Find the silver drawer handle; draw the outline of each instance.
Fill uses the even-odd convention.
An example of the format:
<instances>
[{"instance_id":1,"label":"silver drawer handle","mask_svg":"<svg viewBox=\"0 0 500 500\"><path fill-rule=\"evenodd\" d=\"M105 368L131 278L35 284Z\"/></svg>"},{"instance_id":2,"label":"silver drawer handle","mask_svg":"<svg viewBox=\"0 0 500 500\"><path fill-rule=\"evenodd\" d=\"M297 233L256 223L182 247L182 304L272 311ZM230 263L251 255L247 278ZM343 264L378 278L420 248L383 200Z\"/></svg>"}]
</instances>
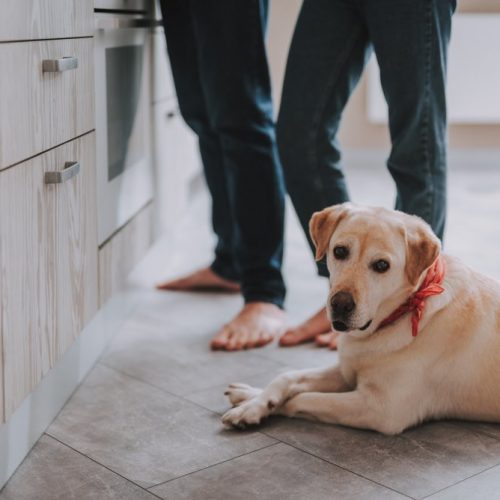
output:
<instances>
[{"instance_id":1,"label":"silver drawer handle","mask_svg":"<svg viewBox=\"0 0 500 500\"><path fill-rule=\"evenodd\" d=\"M78 58L74 57L64 57L59 59L47 60L42 60L42 72L62 72L67 70L76 69L78 66Z\"/></svg>"},{"instance_id":2,"label":"silver drawer handle","mask_svg":"<svg viewBox=\"0 0 500 500\"><path fill-rule=\"evenodd\" d=\"M150 28L159 27L163 25L161 20L151 19L144 19L110 18L98 18L95 23L98 30L112 30L134 28Z\"/></svg>"},{"instance_id":3,"label":"silver drawer handle","mask_svg":"<svg viewBox=\"0 0 500 500\"><path fill-rule=\"evenodd\" d=\"M78 174L80 170L80 166L79 162L66 162L62 171L46 172L44 178L45 184L56 184L65 182Z\"/></svg>"}]
</instances>

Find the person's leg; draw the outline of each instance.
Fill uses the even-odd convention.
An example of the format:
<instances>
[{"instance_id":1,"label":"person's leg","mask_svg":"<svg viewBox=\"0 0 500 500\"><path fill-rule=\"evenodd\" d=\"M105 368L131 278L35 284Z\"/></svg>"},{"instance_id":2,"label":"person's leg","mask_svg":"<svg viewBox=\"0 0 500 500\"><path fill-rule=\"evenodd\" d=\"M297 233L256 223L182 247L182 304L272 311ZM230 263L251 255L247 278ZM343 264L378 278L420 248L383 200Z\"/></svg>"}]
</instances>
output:
<instances>
[{"instance_id":1,"label":"person's leg","mask_svg":"<svg viewBox=\"0 0 500 500\"><path fill-rule=\"evenodd\" d=\"M337 0L305 0L294 32L287 64L282 99L277 128L278 143L288 191L314 255L314 246L309 236L308 225L312 214L330 205L341 203L349 199L341 163L341 155L336 137L342 112L351 93L358 82L370 51L366 27L356 5L352 2ZM319 334L330 331L331 327L326 316L326 311L322 309L300 326L287 331L281 340L281 345L290 345L315 338ZM318 262L319 274L326 277L328 273L325 262Z\"/></svg>"},{"instance_id":2,"label":"person's leg","mask_svg":"<svg viewBox=\"0 0 500 500\"><path fill-rule=\"evenodd\" d=\"M282 329L284 319L282 309L286 289L281 274L283 246L284 185L276 147L269 74L265 50L264 35L267 13L267 2L263 0L192 0L193 24L198 51L200 76L211 126L219 137L229 190L229 209L235 220L235 255L241 274L241 284L245 305L243 311L218 334L211 345L216 348L238 349L268 342L276 331Z\"/></svg>"},{"instance_id":3,"label":"person's leg","mask_svg":"<svg viewBox=\"0 0 500 500\"><path fill-rule=\"evenodd\" d=\"M443 238L446 213L446 106L445 89L447 50L451 31L451 19L456 3L452 0L401 0L396 3L389 0L369 0L364 3L368 29L380 67L381 82L389 109L389 124L392 143L392 149L387 164L397 186L396 208L405 212L420 216L429 223L438 237Z\"/></svg>"},{"instance_id":4,"label":"person's leg","mask_svg":"<svg viewBox=\"0 0 500 500\"><path fill-rule=\"evenodd\" d=\"M226 171L219 137L210 124L199 68L199 55L193 25L191 0L179 2L162 0L161 4L168 50L177 97L181 114L186 123L198 135L200 152L204 169L205 178L212 198L212 226L217 238L214 261L209 268L199 270L188 276L161 284L158 288L173 290L216 288L229 291L239 291L240 274L235 259L235 227L230 206Z\"/></svg>"}]
</instances>

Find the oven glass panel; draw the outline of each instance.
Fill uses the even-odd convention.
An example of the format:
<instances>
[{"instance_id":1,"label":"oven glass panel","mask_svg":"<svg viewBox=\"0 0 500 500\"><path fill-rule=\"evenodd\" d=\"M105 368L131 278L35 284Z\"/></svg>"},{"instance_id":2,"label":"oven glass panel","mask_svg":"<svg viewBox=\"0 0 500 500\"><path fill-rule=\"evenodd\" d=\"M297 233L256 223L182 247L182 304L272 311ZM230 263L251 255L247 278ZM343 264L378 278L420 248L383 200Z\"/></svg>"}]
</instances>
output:
<instances>
[{"instance_id":1,"label":"oven glass panel","mask_svg":"<svg viewBox=\"0 0 500 500\"><path fill-rule=\"evenodd\" d=\"M141 147L137 148L137 138L131 135L141 134L140 125L138 127L142 78L143 54L144 47L140 45L131 45L110 48L106 49L107 130L108 142L108 182L122 174L128 164L132 164L140 159L142 154Z\"/></svg>"}]
</instances>

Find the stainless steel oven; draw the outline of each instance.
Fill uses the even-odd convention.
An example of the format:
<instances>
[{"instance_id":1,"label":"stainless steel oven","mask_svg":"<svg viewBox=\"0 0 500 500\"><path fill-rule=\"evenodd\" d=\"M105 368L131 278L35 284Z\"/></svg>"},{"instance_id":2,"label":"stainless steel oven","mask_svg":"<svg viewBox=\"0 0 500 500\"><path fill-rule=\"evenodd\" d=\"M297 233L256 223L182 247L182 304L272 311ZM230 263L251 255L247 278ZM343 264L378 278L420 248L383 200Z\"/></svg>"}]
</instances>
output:
<instances>
[{"instance_id":1,"label":"stainless steel oven","mask_svg":"<svg viewBox=\"0 0 500 500\"><path fill-rule=\"evenodd\" d=\"M98 226L99 245L103 243L153 198L153 172L151 140L151 28L154 24L152 10L153 2L149 0L95 0L95 64L97 179L99 221Z\"/></svg>"}]
</instances>

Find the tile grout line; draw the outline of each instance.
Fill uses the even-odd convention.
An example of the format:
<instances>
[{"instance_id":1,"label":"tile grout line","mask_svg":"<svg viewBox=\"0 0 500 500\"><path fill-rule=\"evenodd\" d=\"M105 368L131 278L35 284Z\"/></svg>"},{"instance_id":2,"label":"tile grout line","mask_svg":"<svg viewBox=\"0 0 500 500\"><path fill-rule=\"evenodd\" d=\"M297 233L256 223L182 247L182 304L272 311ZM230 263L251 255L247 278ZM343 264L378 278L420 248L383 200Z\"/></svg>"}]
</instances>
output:
<instances>
[{"instance_id":1,"label":"tile grout line","mask_svg":"<svg viewBox=\"0 0 500 500\"><path fill-rule=\"evenodd\" d=\"M189 400L181 396L177 395L157 386L144 381L133 376L125 373L115 368L111 367L104 363L100 363L105 367L122 375L138 382L143 383L160 391L169 396L180 399L210 413L219 417L222 415L218 412L205 407L199 404ZM287 444L276 438L270 436L256 429L257 430L251 431L255 434L259 434L268 438L274 440L274 442L252 451L243 454L206 467L199 470L201 470L231 460L240 456L243 456L280 443ZM185 475L191 474L198 471L194 471ZM172 479L165 482L168 482L178 478L174 478ZM184 477L183 475L178 477Z\"/></svg>"},{"instance_id":2,"label":"tile grout line","mask_svg":"<svg viewBox=\"0 0 500 500\"><path fill-rule=\"evenodd\" d=\"M151 495L160 500L165 500L149 490L138 484L132 480L122 475L116 471L105 465L101 463L77 449L71 446L57 438L51 434L46 431L44 434L62 445L84 457L96 464L112 473L139 488L145 492Z\"/></svg>"},{"instance_id":3,"label":"tile grout line","mask_svg":"<svg viewBox=\"0 0 500 500\"><path fill-rule=\"evenodd\" d=\"M269 438L277 440L277 443L270 444L269 446L280 443L290 446L300 451L302 451L327 463L333 465L382 487L391 490L413 500L415 499L407 495L361 475L346 468L325 459L291 444L274 437L261 430L257 430L254 432L264 435ZM151 386L170 396L176 397L214 414L220 417L221 414L213 410L207 408L197 403L195 403L181 396L177 395L157 386L144 381L110 366L103 362L101 363L108 368L134 380Z\"/></svg>"},{"instance_id":4,"label":"tile grout line","mask_svg":"<svg viewBox=\"0 0 500 500\"><path fill-rule=\"evenodd\" d=\"M46 429L46 431L59 416L76 393L85 382L93 371L101 362L100 360L107 350L107 346L98 358L95 360L85 375L80 382L73 390L57 413L53 418L49 425ZM128 319L128 315L122 320L120 320L115 332L112 336L117 335L119 330ZM138 300L131 313L129 314L133 314L139 307L143 300ZM36 442L32 445L35 446Z\"/></svg>"},{"instance_id":5,"label":"tile grout line","mask_svg":"<svg viewBox=\"0 0 500 500\"><path fill-rule=\"evenodd\" d=\"M424 499L432 498L432 496L455 486L459 484L477 476L490 470L500 466L500 462L498 463L493 465L483 470L477 472L445 487L435 491L429 495L425 496L420 500L426 500Z\"/></svg>"},{"instance_id":6,"label":"tile grout line","mask_svg":"<svg viewBox=\"0 0 500 500\"><path fill-rule=\"evenodd\" d=\"M182 396L171 392L163 388L149 382L147 382L135 376L129 374L121 370L116 368L109 365L104 362L100 362L101 365L135 381L145 384L160 391L169 396L177 398L189 403L199 408L203 409L212 413L216 415L221 416L221 414L215 411L205 407Z\"/></svg>"},{"instance_id":7,"label":"tile grout line","mask_svg":"<svg viewBox=\"0 0 500 500\"><path fill-rule=\"evenodd\" d=\"M220 417L222 416L222 414L214 410L208 408L200 404L190 400L185 397L171 392L163 388L145 381L132 375L126 373L103 362L99 362L104 366L124 376L132 379L138 382L145 384L158 390L169 396L177 398ZM211 388L217 387L216 385ZM261 431L255 431L260 432Z\"/></svg>"},{"instance_id":8,"label":"tile grout line","mask_svg":"<svg viewBox=\"0 0 500 500\"><path fill-rule=\"evenodd\" d=\"M202 393L206 391L212 390L217 388L221 386L223 384L215 384L215 385L191 392L188 393L188 395L194 395ZM273 371L267 370L266 371L257 373L252 375L249 375L247 378L259 377L268 373L274 373ZM293 370L297 370L297 368L290 367L289 365L284 365L277 368L287 368L291 371ZM267 357L266 360L268 360Z\"/></svg>"},{"instance_id":9,"label":"tile grout line","mask_svg":"<svg viewBox=\"0 0 500 500\"><path fill-rule=\"evenodd\" d=\"M396 493L404 496L413 500L415 498L360 474L312 453L280 439L270 435L261 430L256 430L255 432L277 441L266 446L239 456L220 462L223 463L240 457L280 443L290 446L311 456L319 459L329 464L340 468L341 469ZM169 396L178 398L188 403L190 403L217 416L222 416L219 412L213 410L205 407L182 396L171 392L163 388L124 372L103 362L98 362L107 368L136 381L150 386L160 391ZM430 494L433 495L443 490L451 487L479 474L499 465L499 463L461 480L449 485L442 489ZM172 479L160 484L164 484L174 480L199 471L192 472ZM479 430L478 432L496 440L500 440L494 436ZM200 469L201 470L220 464L219 463ZM449 424L459 427L454 421ZM218 385L210 387L213 389ZM209 388L205 390L211 390ZM202 392L202 390L196 392ZM147 488L145 491L149 491ZM422 498L428 498L428 496Z\"/></svg>"},{"instance_id":10,"label":"tile grout line","mask_svg":"<svg viewBox=\"0 0 500 500\"><path fill-rule=\"evenodd\" d=\"M220 465L252 454L274 446L277 446L285 443L281 443L278 439L276 442L269 444L257 449L242 454L222 461L185 474L173 478L162 482L152 486L147 489L148 492L151 489L169 483L197 473Z\"/></svg>"},{"instance_id":11,"label":"tile grout line","mask_svg":"<svg viewBox=\"0 0 500 500\"><path fill-rule=\"evenodd\" d=\"M306 450L304 450L298 447L280 439L270 435L261 430L254 431L276 441L276 442L259 449L263 449L280 443L286 445L290 446L311 456L319 459L329 464L340 468L341 469L380 486L411 499L414 500L414 498L385 485L346 468L333 462L331 462ZM151 386L170 396L179 398L200 408L210 412L217 416L221 416L221 414L215 411L193 402L183 397L168 391L155 385L151 384L119 370L104 363L101 363L108 368L134 380ZM244 456L259 450L255 450L239 456ZM177 479L176 477L172 479L165 482L168 482ZM194 471L192 472L185 475L192 474L199 471ZM229 459L219 463L223 463L233 459ZM205 468L212 467L211 465ZM219 464L214 464L214 466Z\"/></svg>"},{"instance_id":12,"label":"tile grout line","mask_svg":"<svg viewBox=\"0 0 500 500\"><path fill-rule=\"evenodd\" d=\"M284 444L292 447L313 457L319 459L324 462L339 468L345 471L379 486L403 496L412 500L415 500L415 497L412 497L393 488L378 482L370 478L366 477L361 474L354 471L350 470L345 467L333 462L326 459L320 456L316 455L309 451L301 448L295 445L285 441L283 441L268 434L264 431L259 431L263 434L269 437L276 439L280 442Z\"/></svg>"}]
</instances>

